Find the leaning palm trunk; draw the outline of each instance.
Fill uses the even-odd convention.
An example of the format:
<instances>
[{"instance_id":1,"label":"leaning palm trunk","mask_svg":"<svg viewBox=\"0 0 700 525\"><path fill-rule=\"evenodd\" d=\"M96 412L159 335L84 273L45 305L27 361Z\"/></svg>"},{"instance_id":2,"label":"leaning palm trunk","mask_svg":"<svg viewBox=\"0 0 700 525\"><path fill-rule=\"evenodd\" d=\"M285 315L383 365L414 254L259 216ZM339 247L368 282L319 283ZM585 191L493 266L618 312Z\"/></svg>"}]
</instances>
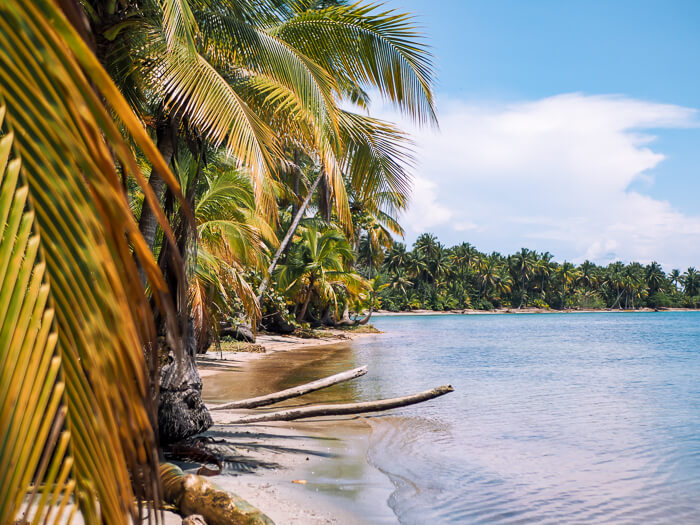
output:
<instances>
[{"instance_id":1,"label":"leaning palm trunk","mask_svg":"<svg viewBox=\"0 0 700 525\"><path fill-rule=\"evenodd\" d=\"M309 190L307 196L297 212L285 236L279 246L268 268L267 274L263 278L258 291L258 302L262 301L263 296L271 277L279 262L281 256L286 250L300 222L304 215L314 193L320 182L323 177L320 175L313 184Z\"/></svg>"},{"instance_id":2,"label":"leaning palm trunk","mask_svg":"<svg viewBox=\"0 0 700 525\"><path fill-rule=\"evenodd\" d=\"M309 303L313 293L313 283L314 282L310 281L308 290L301 308L297 316L297 322L302 322L306 316L307 311Z\"/></svg>"},{"instance_id":3,"label":"leaning palm trunk","mask_svg":"<svg viewBox=\"0 0 700 525\"><path fill-rule=\"evenodd\" d=\"M369 311L365 317L359 320L355 320L355 324L360 325L366 325L369 321L373 313L373 304L371 304L370 307Z\"/></svg>"}]
</instances>

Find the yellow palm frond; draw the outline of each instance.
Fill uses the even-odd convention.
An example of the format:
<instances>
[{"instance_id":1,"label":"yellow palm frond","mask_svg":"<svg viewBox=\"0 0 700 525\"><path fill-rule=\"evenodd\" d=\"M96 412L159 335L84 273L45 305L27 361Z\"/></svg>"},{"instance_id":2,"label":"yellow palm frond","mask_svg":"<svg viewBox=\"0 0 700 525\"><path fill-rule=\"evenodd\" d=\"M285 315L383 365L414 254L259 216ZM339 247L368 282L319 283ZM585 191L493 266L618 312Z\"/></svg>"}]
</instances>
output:
<instances>
[{"instance_id":1,"label":"yellow palm frond","mask_svg":"<svg viewBox=\"0 0 700 525\"><path fill-rule=\"evenodd\" d=\"M53 0L11 0L0 3L0 118L0 248L0 430L0 523L11 523L27 511L39 521L57 522L78 511L88 523L134 523L138 518L137 501L159 500L153 402L143 348L155 339L155 329L136 263L142 267L156 298L165 308L167 289L153 257L139 234L115 165L115 157L124 173L134 176L149 200L155 201L117 127L102 103L105 99L151 162L163 169L164 177L174 190L180 188L119 92ZM161 225L172 236L164 220Z\"/></svg>"}]
</instances>

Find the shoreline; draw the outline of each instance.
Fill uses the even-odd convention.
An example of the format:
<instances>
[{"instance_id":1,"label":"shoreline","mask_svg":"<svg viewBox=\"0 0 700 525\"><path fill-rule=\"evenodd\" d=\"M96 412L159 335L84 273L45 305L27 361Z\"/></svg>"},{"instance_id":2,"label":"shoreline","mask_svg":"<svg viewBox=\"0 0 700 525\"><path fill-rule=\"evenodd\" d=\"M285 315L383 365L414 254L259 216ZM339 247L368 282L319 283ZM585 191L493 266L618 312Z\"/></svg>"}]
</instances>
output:
<instances>
[{"instance_id":1,"label":"shoreline","mask_svg":"<svg viewBox=\"0 0 700 525\"><path fill-rule=\"evenodd\" d=\"M370 463L367 456L372 429L362 416L316 418L304 421L251 424L240 426L225 423L237 415L252 412L248 410L211 411L215 425L203 435L225 443L249 466L250 472L238 472L228 469L211 479L223 489L237 494L265 513L277 524L339 524L398 523L388 504L378 509L377 498L387 501L394 489L390 479ZM337 366L340 356L347 354L347 345L356 339L373 334L334 330L322 339L309 339L292 336L260 335L255 343L265 347L265 352L211 352L196 360L204 384L203 397L207 404L245 398L272 392L288 386L285 382L300 383L298 376L313 370L315 378L326 376L322 364ZM348 386L337 385L329 389L277 404L275 409L315 402L328 396L345 396Z\"/></svg>"}]
</instances>

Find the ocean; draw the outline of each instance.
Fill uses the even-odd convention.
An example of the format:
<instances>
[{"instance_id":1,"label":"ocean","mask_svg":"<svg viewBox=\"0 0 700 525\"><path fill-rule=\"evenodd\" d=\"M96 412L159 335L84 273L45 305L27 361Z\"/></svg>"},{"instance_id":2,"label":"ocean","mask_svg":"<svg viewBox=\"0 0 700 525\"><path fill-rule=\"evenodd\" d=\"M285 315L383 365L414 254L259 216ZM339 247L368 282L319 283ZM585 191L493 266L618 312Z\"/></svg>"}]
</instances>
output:
<instances>
[{"instance_id":1,"label":"ocean","mask_svg":"<svg viewBox=\"0 0 700 525\"><path fill-rule=\"evenodd\" d=\"M368 460L391 479L395 489L386 501L402 524L554 523L700 523L700 312L666 312L662 313L617 313L400 316L374 317L371 322L385 333L352 342L348 363L369 365L369 375L353 382L355 400L368 400L408 394L450 383L456 391L438 399L368 419L372 428Z\"/></svg>"}]
</instances>

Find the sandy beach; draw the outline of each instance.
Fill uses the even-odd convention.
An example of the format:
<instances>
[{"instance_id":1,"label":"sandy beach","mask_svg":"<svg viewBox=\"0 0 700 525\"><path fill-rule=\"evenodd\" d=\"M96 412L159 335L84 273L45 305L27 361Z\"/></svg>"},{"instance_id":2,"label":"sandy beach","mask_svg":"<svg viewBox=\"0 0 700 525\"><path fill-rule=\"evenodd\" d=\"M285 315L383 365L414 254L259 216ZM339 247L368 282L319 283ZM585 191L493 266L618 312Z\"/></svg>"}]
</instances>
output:
<instances>
[{"instance_id":1,"label":"sandy beach","mask_svg":"<svg viewBox=\"0 0 700 525\"><path fill-rule=\"evenodd\" d=\"M251 410L211 411L215 424L205 435L212 440L210 447L221 451L222 455L235 457L235 461L225 464L224 473L211 479L222 488L239 495L264 512L277 524L334 524L397 523L396 518L386 503L394 487L387 477L366 461L371 429L363 417L317 418L308 421L239 425L227 424L234 417ZM328 332L323 339L304 339L290 336L260 335L255 343L264 346L265 352L210 352L197 360L203 381L203 398L208 405L265 394L328 375L327 369L346 359L348 345L354 339L368 335L337 330ZM275 405L272 410L292 406L352 399L353 391L350 382ZM354 363L342 363L342 367L353 368ZM184 464L194 469L199 466Z\"/></svg>"}]
</instances>

